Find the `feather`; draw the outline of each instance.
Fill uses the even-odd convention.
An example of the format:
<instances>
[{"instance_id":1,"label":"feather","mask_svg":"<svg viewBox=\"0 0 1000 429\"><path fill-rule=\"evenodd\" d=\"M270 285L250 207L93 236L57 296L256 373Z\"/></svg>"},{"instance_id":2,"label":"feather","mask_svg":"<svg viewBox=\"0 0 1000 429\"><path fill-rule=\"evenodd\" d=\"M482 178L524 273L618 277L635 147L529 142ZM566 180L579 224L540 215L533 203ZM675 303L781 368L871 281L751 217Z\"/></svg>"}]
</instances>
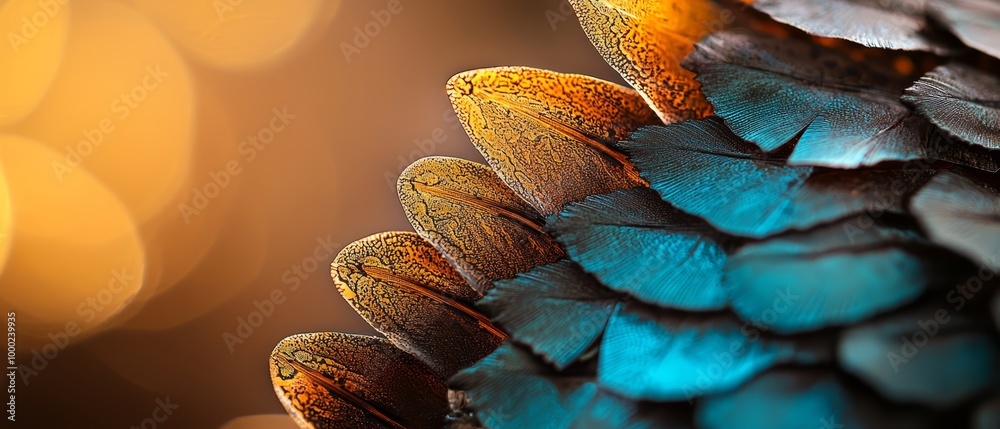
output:
<instances>
[{"instance_id":1,"label":"feather","mask_svg":"<svg viewBox=\"0 0 1000 429\"><path fill-rule=\"evenodd\" d=\"M975 412L972 429L995 429L1000 427L1000 396L996 396L979 405Z\"/></svg>"},{"instance_id":2,"label":"feather","mask_svg":"<svg viewBox=\"0 0 1000 429\"><path fill-rule=\"evenodd\" d=\"M941 172L936 175L911 199L911 211L927 232L932 241L967 257L995 271L1000 270L1000 195L993 189L951 172Z\"/></svg>"},{"instance_id":3,"label":"feather","mask_svg":"<svg viewBox=\"0 0 1000 429\"><path fill-rule=\"evenodd\" d=\"M758 0L753 3L753 7L769 15L777 21L793 26L813 35L848 40L869 47L902 50L918 50L946 54L950 52L949 47L941 43L940 38L930 34L925 16L927 0Z\"/></svg>"},{"instance_id":4,"label":"feather","mask_svg":"<svg viewBox=\"0 0 1000 429\"><path fill-rule=\"evenodd\" d=\"M534 209L512 191L486 166L457 158L429 157L417 161L404 170L397 181L398 194L406 215L416 232L433 244L476 290L482 293L491 287L494 280L510 278L535 266L555 261L563 257L562 249L543 230L543 219Z\"/></svg>"},{"instance_id":5,"label":"feather","mask_svg":"<svg viewBox=\"0 0 1000 429\"><path fill-rule=\"evenodd\" d=\"M1000 46L997 42L1000 38L1000 5L994 0L931 0L929 4L929 13L937 20L950 29L952 33L968 46L990 55L995 58L1000 58Z\"/></svg>"},{"instance_id":6,"label":"feather","mask_svg":"<svg viewBox=\"0 0 1000 429\"><path fill-rule=\"evenodd\" d=\"M939 278L953 260L948 258L923 256L913 248L924 243L915 232L891 228L876 224L864 229L852 222L842 222L818 228L807 232L784 235L743 247L730 258L726 268L723 283L728 290L733 310L745 320L760 320L769 328L781 333L794 333L853 323L906 304L916 299Z\"/></svg>"},{"instance_id":7,"label":"feather","mask_svg":"<svg viewBox=\"0 0 1000 429\"><path fill-rule=\"evenodd\" d=\"M637 402L618 396L599 388L597 394L575 418L571 426L572 429L693 429L691 408L680 404Z\"/></svg>"},{"instance_id":8,"label":"feather","mask_svg":"<svg viewBox=\"0 0 1000 429\"><path fill-rule=\"evenodd\" d=\"M793 429L828 428L879 429L897 427L914 429L931 427L919 409L893 415L886 411L869 392L855 388L842 378L828 371L800 368L784 368L770 371L757 379L735 391L707 398L696 405L695 414L696 426L703 429Z\"/></svg>"},{"instance_id":9,"label":"feather","mask_svg":"<svg viewBox=\"0 0 1000 429\"><path fill-rule=\"evenodd\" d=\"M413 232L389 232L375 235L359 240L344 248L337 256L332 265L333 279L339 291L356 312L395 345L419 358L445 379L489 354L507 338L506 334L490 322L488 318L474 308L474 303L481 297L431 245Z\"/></svg>"},{"instance_id":10,"label":"feather","mask_svg":"<svg viewBox=\"0 0 1000 429\"><path fill-rule=\"evenodd\" d=\"M692 73L681 67L680 63L691 51L693 44L710 31L709 24L716 23L722 25L718 8L710 0L668 0L653 2L638 0L570 0L585 32L603 58L630 84L637 89L665 123L674 123L685 119L702 118L711 115L712 108L701 93Z\"/></svg>"},{"instance_id":11,"label":"feather","mask_svg":"<svg viewBox=\"0 0 1000 429\"><path fill-rule=\"evenodd\" d=\"M798 350L796 343L761 338L760 333L748 323L742 324L733 318L724 315L704 317L661 312L653 315L630 303L610 319L598 357L598 382L610 391L632 399L658 401L690 401L699 396L733 389L762 371L779 364L799 361L811 363L825 359L824 354L813 350Z\"/></svg>"},{"instance_id":12,"label":"feather","mask_svg":"<svg viewBox=\"0 0 1000 429\"><path fill-rule=\"evenodd\" d=\"M759 238L794 229L803 229L866 211L876 212L904 212L904 196L924 182L929 173L919 170L881 170L847 171L784 165L782 158L768 156L752 145L740 140L716 118L658 127L647 127L634 134L631 141L621 143L642 174L664 200L686 212L701 217L716 228L729 234Z\"/></svg>"},{"instance_id":13,"label":"feather","mask_svg":"<svg viewBox=\"0 0 1000 429\"><path fill-rule=\"evenodd\" d=\"M521 67L505 67L470 71L456 75L448 82L448 93L457 114L474 144L505 183L544 216L555 214L568 202L581 200L588 195L605 193L645 184L625 156L614 150L614 144L642 125L659 123L657 116L634 90L594 78Z\"/></svg>"},{"instance_id":14,"label":"feather","mask_svg":"<svg viewBox=\"0 0 1000 429\"><path fill-rule=\"evenodd\" d=\"M701 220L683 213L660 200L656 193L647 188L637 188L631 190L588 197L585 201L568 205L560 215L548 222L548 227L572 259L610 288L662 307L690 310L717 310L725 307L726 295L721 286L721 273L727 257L719 242L725 239Z\"/></svg>"},{"instance_id":15,"label":"feather","mask_svg":"<svg viewBox=\"0 0 1000 429\"><path fill-rule=\"evenodd\" d=\"M495 286L478 305L492 316L493 320L511 334L513 340L526 345L558 369L563 369L573 363L596 342L620 299L619 295L603 287L575 264L567 260L562 260L552 264L541 266L508 280L497 281Z\"/></svg>"},{"instance_id":16,"label":"feather","mask_svg":"<svg viewBox=\"0 0 1000 429\"><path fill-rule=\"evenodd\" d=\"M1000 149L1000 78L969 66L958 63L951 63L936 68L923 77L911 87L906 90L902 100L915 106L918 112L926 117L941 130L964 141L992 149ZM1000 41L1000 32L996 35Z\"/></svg>"},{"instance_id":17,"label":"feather","mask_svg":"<svg viewBox=\"0 0 1000 429\"><path fill-rule=\"evenodd\" d=\"M395 347L388 340L372 337L332 333L312 333L292 336L281 341L271 354L270 371L275 391L286 410L300 426L318 429L329 429L346 427L364 429L439 429L448 410L446 381L417 359Z\"/></svg>"},{"instance_id":18,"label":"feather","mask_svg":"<svg viewBox=\"0 0 1000 429\"><path fill-rule=\"evenodd\" d=\"M898 100L910 80L897 75L894 71L879 69L876 64L858 62L836 49L797 40L744 32L729 31L710 35L698 43L684 65L697 72L704 93L713 104L716 112L738 136L755 143L766 151L772 151L798 138L788 162L792 164L847 168L870 166L886 161L942 160L991 171L1000 168L983 148L944 141L936 135L931 124Z\"/></svg>"},{"instance_id":19,"label":"feather","mask_svg":"<svg viewBox=\"0 0 1000 429\"><path fill-rule=\"evenodd\" d=\"M509 343L503 345L483 360L452 378L450 383L457 388L464 389L477 409L476 415L486 428L595 429L612 428L635 429L667 428L687 428L683 413L678 413L671 407L650 407L618 398L598 387L592 374L586 371L556 373L538 361L528 352Z\"/></svg>"},{"instance_id":20,"label":"feather","mask_svg":"<svg viewBox=\"0 0 1000 429\"><path fill-rule=\"evenodd\" d=\"M955 406L984 392L1000 387L1000 370L995 363L1000 360L1000 349L992 333L983 328L989 327L973 321L966 315L942 306L907 311L852 327L842 335L838 351L838 360L842 368L864 380L883 396L897 402L910 402L943 408Z\"/></svg>"}]
</instances>

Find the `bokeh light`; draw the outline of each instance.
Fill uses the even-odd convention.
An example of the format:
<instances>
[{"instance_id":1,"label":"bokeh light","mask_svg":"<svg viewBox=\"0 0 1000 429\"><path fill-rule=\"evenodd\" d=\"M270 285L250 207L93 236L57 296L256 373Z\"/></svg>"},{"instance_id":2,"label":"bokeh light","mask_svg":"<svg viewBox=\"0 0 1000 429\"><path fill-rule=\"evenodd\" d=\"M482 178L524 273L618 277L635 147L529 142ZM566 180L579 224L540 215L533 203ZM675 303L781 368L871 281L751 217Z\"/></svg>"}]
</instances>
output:
<instances>
[{"instance_id":1,"label":"bokeh light","mask_svg":"<svg viewBox=\"0 0 1000 429\"><path fill-rule=\"evenodd\" d=\"M20 137L0 136L0 151L11 202L11 211L16 227L10 235L11 248L8 263L0 277L0 299L5 307L17 312L21 320L19 335L26 339L64 330L67 323L76 323L81 334L94 334L104 322L118 313L142 287L144 251L133 220L120 200L100 181L83 169L60 182L51 172L50 164L60 158L60 154L40 143Z\"/></svg>"},{"instance_id":2,"label":"bokeh light","mask_svg":"<svg viewBox=\"0 0 1000 429\"><path fill-rule=\"evenodd\" d=\"M163 1L159 0L135 0L136 5L159 24L162 29L194 56L211 65L228 69L248 69L271 62L287 52L313 27L317 17L332 16L339 5L339 0L293 0L282 2L227 0L214 1L190 0Z\"/></svg>"},{"instance_id":3,"label":"bokeh light","mask_svg":"<svg viewBox=\"0 0 1000 429\"><path fill-rule=\"evenodd\" d=\"M169 398L182 407L162 427L292 428L269 382L267 356L279 339L298 331L374 332L337 294L328 273L335 252L353 240L381 230L409 229L391 182L411 158L428 155L479 156L455 119L443 87L452 74L467 69L503 64L527 65L616 79L562 7L562 0L524 0L511 4L402 1L389 13L388 2L344 2L337 0L0 0L0 31L17 33L40 7L62 6L16 56L0 45L0 269L0 308L17 311L19 363L27 364L72 322L82 329L18 394L18 420L30 427L132 427L146 419L155 400ZM237 333L262 307L269 315L237 344L227 343L223 335ZM133 279L117 293L105 292L122 260L135 261L123 272ZM278 131L270 128L277 111L295 116ZM88 307L88 300L108 300L99 312ZM443 133L446 140L428 146L424 140ZM278 291L283 292L281 303L264 304ZM270 142L256 146L248 141L264 135ZM239 173L218 176L232 165Z\"/></svg>"},{"instance_id":4,"label":"bokeh light","mask_svg":"<svg viewBox=\"0 0 1000 429\"><path fill-rule=\"evenodd\" d=\"M157 213L176 193L189 171L194 98L190 74L184 60L153 24L127 5L103 1L73 3L72 30L61 67L47 95L31 116L13 130L44 142L62 154L62 158L49 167L50 172L66 180L83 167L104 181L120 196L137 219L142 222Z\"/></svg>"},{"instance_id":5,"label":"bokeh light","mask_svg":"<svg viewBox=\"0 0 1000 429\"><path fill-rule=\"evenodd\" d=\"M0 31L7 43L0 44L0 92L0 127L19 121L30 113L42 99L57 71L64 52L70 20L70 5L57 2L40 2L36 0L9 0L0 3Z\"/></svg>"}]
</instances>

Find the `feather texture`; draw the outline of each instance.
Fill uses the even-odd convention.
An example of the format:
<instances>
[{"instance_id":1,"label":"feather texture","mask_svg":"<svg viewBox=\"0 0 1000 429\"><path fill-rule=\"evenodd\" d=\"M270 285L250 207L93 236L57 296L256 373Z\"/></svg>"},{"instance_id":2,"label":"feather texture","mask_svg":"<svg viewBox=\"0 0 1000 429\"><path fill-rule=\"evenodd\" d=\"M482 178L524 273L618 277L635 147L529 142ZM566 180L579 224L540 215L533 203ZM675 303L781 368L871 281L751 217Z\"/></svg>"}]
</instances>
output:
<instances>
[{"instance_id":1,"label":"feather texture","mask_svg":"<svg viewBox=\"0 0 1000 429\"><path fill-rule=\"evenodd\" d=\"M570 0L585 32L600 54L630 84L637 89L665 123L672 123L691 118L701 118L711 115L712 108L701 93L692 73L679 66L695 42L708 33L708 23L720 22L720 11L711 0L666 0L655 2L639 0Z\"/></svg>"},{"instance_id":2,"label":"feather texture","mask_svg":"<svg viewBox=\"0 0 1000 429\"><path fill-rule=\"evenodd\" d=\"M913 429L932 427L919 410L907 410L895 415L882 408L872 394L853 387L842 378L832 373L819 370L801 369L775 369L732 392L707 398L697 405L695 413L696 426L705 429L793 429L816 428L882 429L892 427L903 427Z\"/></svg>"},{"instance_id":3,"label":"feather texture","mask_svg":"<svg viewBox=\"0 0 1000 429\"><path fill-rule=\"evenodd\" d=\"M915 106L918 112L925 116L941 130L964 141L992 149L1000 149L1000 77L986 73L969 66L958 63L950 63L936 68L923 77L911 87L907 89L902 99ZM997 35L1000 41L1000 30Z\"/></svg>"},{"instance_id":4,"label":"feather texture","mask_svg":"<svg viewBox=\"0 0 1000 429\"><path fill-rule=\"evenodd\" d=\"M876 65L857 62L838 50L790 38L779 38L746 32L729 31L713 34L700 41L684 65L697 72L703 90L717 112L738 136L755 143L768 152L798 139L788 160L789 164L849 168L871 166L885 161L942 160L991 171L1000 168L983 149L945 141L937 137L931 124L899 101L900 96L910 81Z\"/></svg>"},{"instance_id":5,"label":"feather texture","mask_svg":"<svg viewBox=\"0 0 1000 429\"><path fill-rule=\"evenodd\" d=\"M931 0L929 9L932 16L947 27L960 39L967 45L996 58L1000 58L1000 46L997 42L1000 38L1000 4L992 0Z\"/></svg>"},{"instance_id":6,"label":"feather texture","mask_svg":"<svg viewBox=\"0 0 1000 429\"><path fill-rule=\"evenodd\" d=\"M298 334L285 339L277 345L271 355L270 370L274 389L286 410L301 427L328 429L347 427L363 429L439 429L448 410L446 381L414 357L393 346L389 341L380 338L334 333Z\"/></svg>"},{"instance_id":7,"label":"feather texture","mask_svg":"<svg viewBox=\"0 0 1000 429\"><path fill-rule=\"evenodd\" d=\"M800 230L862 212L903 212L903 197L925 181L930 173L919 170L868 170L860 172L820 169L803 166L786 166L782 158L768 155L737 137L718 119L713 118L659 127L649 127L639 131L623 147L643 175L664 200L686 212L700 217L723 232L742 236L759 238L794 229Z\"/></svg>"},{"instance_id":8,"label":"feather texture","mask_svg":"<svg viewBox=\"0 0 1000 429\"><path fill-rule=\"evenodd\" d=\"M477 364L455 376L450 382L456 387L465 390L473 402L482 410L478 415L485 428L594 429L613 429L687 428L689 421L683 412L678 412L673 407L647 406L618 398L597 386L591 372L585 370L573 372L555 373L539 362L529 353L511 344L505 344Z\"/></svg>"},{"instance_id":9,"label":"feather texture","mask_svg":"<svg viewBox=\"0 0 1000 429\"><path fill-rule=\"evenodd\" d=\"M566 259L552 264L541 266L510 279L496 282L495 286L478 305L494 318L495 322L511 333L513 340L526 345L558 369L563 369L573 363L597 341L620 300L620 296L602 286L575 264Z\"/></svg>"},{"instance_id":10,"label":"feather texture","mask_svg":"<svg viewBox=\"0 0 1000 429\"><path fill-rule=\"evenodd\" d=\"M841 337L838 359L842 367L865 380L883 396L898 402L913 402L943 408L957 405L980 394L1000 388L1000 370L995 363L1000 360L1000 349L994 336L984 328L983 324L972 320L966 315L942 306L904 312L854 327Z\"/></svg>"},{"instance_id":11,"label":"feather texture","mask_svg":"<svg viewBox=\"0 0 1000 429\"><path fill-rule=\"evenodd\" d=\"M510 278L537 265L553 262L563 256L562 249L543 231L543 219L534 209L507 187L487 166L458 158L432 157L419 160L405 169L398 179L398 194L408 219L415 230L441 252L476 290L482 293L490 288L494 280Z\"/></svg>"},{"instance_id":12,"label":"feather texture","mask_svg":"<svg viewBox=\"0 0 1000 429\"><path fill-rule=\"evenodd\" d=\"M934 176L911 200L911 210L934 242L963 255L995 271L1000 270L1000 195L992 188L951 172L941 172Z\"/></svg>"},{"instance_id":13,"label":"feather texture","mask_svg":"<svg viewBox=\"0 0 1000 429\"><path fill-rule=\"evenodd\" d=\"M950 49L928 31L926 16L927 0L755 0L753 6L780 22L791 25L816 36L844 39L869 47L908 50L932 51L941 54L949 53Z\"/></svg>"},{"instance_id":14,"label":"feather texture","mask_svg":"<svg viewBox=\"0 0 1000 429\"><path fill-rule=\"evenodd\" d=\"M743 247L729 259L724 278L724 285L728 290L733 310L746 320L760 320L779 333L791 333L853 323L913 301L929 286L939 279L951 260L940 257L923 257L911 250L913 246L925 244L914 232L874 225L864 230L850 221L822 227L807 232L790 234Z\"/></svg>"},{"instance_id":15,"label":"feather texture","mask_svg":"<svg viewBox=\"0 0 1000 429\"><path fill-rule=\"evenodd\" d=\"M340 293L361 316L398 347L415 355L445 378L468 366L489 354L507 338L506 333L491 324L488 318L474 308L474 303L481 297L431 245L414 233L400 232L378 234L352 243L339 253L332 264L333 279Z\"/></svg>"},{"instance_id":16,"label":"feather texture","mask_svg":"<svg viewBox=\"0 0 1000 429\"><path fill-rule=\"evenodd\" d=\"M764 370L779 364L799 361L813 363L830 358L813 350L798 350L793 342L762 339L759 331L748 323L744 324L726 316L695 317L668 313L650 314L636 305L627 305L611 319L607 327L599 356L598 377L600 384L611 391L633 399L659 401L690 401L702 395L723 392L736 387Z\"/></svg>"},{"instance_id":17,"label":"feather texture","mask_svg":"<svg viewBox=\"0 0 1000 429\"><path fill-rule=\"evenodd\" d=\"M627 137L631 131L643 125L660 123L656 115L634 90L594 78L521 67L507 67L471 71L456 75L448 83L448 92L455 110L474 144L505 183L544 216L555 214L568 202L578 201L591 194L600 194L645 184L625 156L614 149L614 144Z\"/></svg>"},{"instance_id":18,"label":"feather texture","mask_svg":"<svg viewBox=\"0 0 1000 429\"><path fill-rule=\"evenodd\" d=\"M572 259L610 288L633 296L641 300L664 307L691 310L718 310L725 305L726 297L721 285L721 273L727 257L723 248L716 240L726 240L705 223L674 208L660 200L656 193L645 187L588 197L585 201L568 205L559 216L549 223L550 229Z\"/></svg>"},{"instance_id":19,"label":"feather texture","mask_svg":"<svg viewBox=\"0 0 1000 429\"><path fill-rule=\"evenodd\" d=\"M423 158L404 171L398 182L399 198L415 233L385 233L362 239L344 249L332 265L340 294L387 339L334 334L312 334L287 338L272 354L272 381L284 405L303 427L403 427L587 429L846 428L996 426L996 392L1000 391L1000 284L992 270L1000 270L1000 195L997 191L998 82L993 59L960 47L947 29L975 48L993 53L994 5L974 0L663 0L569 0L592 43L636 91L594 78L523 67L481 69L455 75L446 88L458 117L489 166L451 158ZM443 378L453 374L447 401L452 411L445 420ZM780 22L826 37L813 38ZM745 30L707 33L731 25Z\"/></svg>"}]
</instances>

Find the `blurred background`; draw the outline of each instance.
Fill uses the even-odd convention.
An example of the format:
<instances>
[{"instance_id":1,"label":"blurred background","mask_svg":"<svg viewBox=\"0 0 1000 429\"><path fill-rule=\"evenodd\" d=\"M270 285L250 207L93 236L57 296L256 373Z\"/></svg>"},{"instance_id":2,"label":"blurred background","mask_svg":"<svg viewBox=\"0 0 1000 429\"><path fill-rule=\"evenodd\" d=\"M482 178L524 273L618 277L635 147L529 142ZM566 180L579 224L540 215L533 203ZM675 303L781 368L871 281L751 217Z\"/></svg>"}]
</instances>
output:
<instances>
[{"instance_id":1,"label":"blurred background","mask_svg":"<svg viewBox=\"0 0 1000 429\"><path fill-rule=\"evenodd\" d=\"M444 155L481 160L455 118L443 88L448 77L463 70L500 65L527 65L621 81L590 46L565 0L455 2L442 0L0 0L0 173L0 308L16 328L16 427L293 428L270 387L267 364L269 351L284 336L309 331L373 332L336 293L329 276L329 263L344 244L373 233L409 228L397 201L393 182L404 167L421 156Z\"/></svg>"}]
</instances>

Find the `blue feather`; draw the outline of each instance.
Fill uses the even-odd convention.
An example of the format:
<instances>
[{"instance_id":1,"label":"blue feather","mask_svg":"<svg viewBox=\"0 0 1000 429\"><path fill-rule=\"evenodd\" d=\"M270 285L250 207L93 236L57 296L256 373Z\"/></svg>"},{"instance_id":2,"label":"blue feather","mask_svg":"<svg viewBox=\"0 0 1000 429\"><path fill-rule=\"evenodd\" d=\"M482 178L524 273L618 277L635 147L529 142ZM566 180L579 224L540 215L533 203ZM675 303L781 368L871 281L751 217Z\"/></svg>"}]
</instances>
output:
<instances>
[{"instance_id":1,"label":"blue feather","mask_svg":"<svg viewBox=\"0 0 1000 429\"><path fill-rule=\"evenodd\" d=\"M528 346L558 369L562 369L574 362L600 337L609 318L620 300L619 295L605 288L575 264L567 260L562 260L555 263L537 267L512 279L497 281L494 288L477 304L498 324L511 334L513 340Z\"/></svg>"},{"instance_id":2,"label":"blue feather","mask_svg":"<svg viewBox=\"0 0 1000 429\"><path fill-rule=\"evenodd\" d=\"M875 398L866 391L851 388L843 379L828 371L804 369L781 369L770 371L736 391L703 399L696 407L695 414L696 426L703 429L811 429L834 428L866 429L903 428L913 429L930 427L930 423L922 417L919 410L909 410L904 414L894 415L881 408Z\"/></svg>"},{"instance_id":3,"label":"blue feather","mask_svg":"<svg viewBox=\"0 0 1000 429\"><path fill-rule=\"evenodd\" d=\"M601 385L614 392L630 398L657 401L689 401L702 395L730 390L770 367L787 362L814 362L824 360L825 350L799 349L797 343L762 338L759 332L751 326L723 316L702 319L666 313L647 315L634 305L627 305L611 319L606 330L598 362L598 379Z\"/></svg>"},{"instance_id":4,"label":"blue feather","mask_svg":"<svg viewBox=\"0 0 1000 429\"><path fill-rule=\"evenodd\" d=\"M473 366L461 372L449 381L453 387L464 390L476 408L476 415L486 428L527 428L560 429L581 428L612 429L690 428L690 414L669 406L650 407L618 397L602 389L596 384L592 373L578 371L554 372L538 361L530 353L508 343Z\"/></svg>"},{"instance_id":5,"label":"blue feather","mask_svg":"<svg viewBox=\"0 0 1000 429\"><path fill-rule=\"evenodd\" d=\"M745 32L729 31L711 34L700 42L684 64L697 73L702 90L713 105L716 113L741 137L757 144L766 151L772 151L799 138L789 159L789 164L849 168L875 165L885 161L942 160L996 172L1000 167L984 148L947 142L937 138L932 125L899 101L900 97L909 80L875 64L857 62L838 50L790 38L780 38Z\"/></svg>"},{"instance_id":6,"label":"blue feather","mask_svg":"<svg viewBox=\"0 0 1000 429\"><path fill-rule=\"evenodd\" d=\"M656 193L645 187L631 190L589 197L584 201L566 206L561 214L548 222L549 229L571 258L609 287L661 307L691 310L718 310L726 305L726 296L721 286L721 273L727 256L718 241L722 237L705 223L674 208L660 200Z\"/></svg>"},{"instance_id":7,"label":"blue feather","mask_svg":"<svg viewBox=\"0 0 1000 429\"><path fill-rule=\"evenodd\" d=\"M953 407L978 394L1000 388L1000 369L996 364L1000 359L1000 347L986 324L974 321L967 316L952 310L950 305L905 312L851 328L843 335L840 342L838 360L843 368L865 380L883 396L898 402L912 402L939 407Z\"/></svg>"},{"instance_id":8,"label":"blue feather","mask_svg":"<svg viewBox=\"0 0 1000 429\"><path fill-rule=\"evenodd\" d=\"M597 392L597 386L586 376L555 376L540 362L536 361L530 353L507 342L491 354L473 366L460 372L449 381L449 385L465 391L476 407L478 419L488 428L517 427L541 427L566 428L571 420L570 414L584 407Z\"/></svg>"},{"instance_id":9,"label":"blue feather","mask_svg":"<svg viewBox=\"0 0 1000 429\"><path fill-rule=\"evenodd\" d=\"M647 127L633 134L632 140L621 144L642 175L664 200L686 212L700 217L723 232L741 236L760 238L793 229L803 229L865 211L904 212L904 197L926 180L931 173L920 170L881 170L847 171L785 165L782 158L768 156L752 145L735 136L717 117L704 120L684 122L663 127Z\"/></svg>"},{"instance_id":10,"label":"blue feather","mask_svg":"<svg viewBox=\"0 0 1000 429\"><path fill-rule=\"evenodd\" d=\"M754 320L779 333L793 333L852 323L908 303L919 297L932 280L932 264L901 246L922 243L916 233L874 225L865 231L849 222L825 226L808 232L792 234L745 246L731 257L724 276L724 285L728 290L733 310L745 320Z\"/></svg>"}]
</instances>

